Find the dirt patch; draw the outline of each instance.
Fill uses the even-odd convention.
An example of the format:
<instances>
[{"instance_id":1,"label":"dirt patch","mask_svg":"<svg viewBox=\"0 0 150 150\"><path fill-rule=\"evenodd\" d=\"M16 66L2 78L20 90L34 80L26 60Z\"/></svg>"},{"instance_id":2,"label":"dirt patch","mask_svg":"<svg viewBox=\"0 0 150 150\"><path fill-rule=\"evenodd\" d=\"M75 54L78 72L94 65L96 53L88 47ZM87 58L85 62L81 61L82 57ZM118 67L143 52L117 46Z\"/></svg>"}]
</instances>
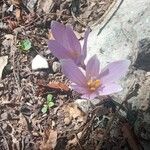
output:
<instances>
[{"instance_id":1,"label":"dirt patch","mask_svg":"<svg viewBox=\"0 0 150 150\"><path fill-rule=\"evenodd\" d=\"M75 99L80 98L78 94L71 91L60 88L55 88L51 86L46 86L51 82L60 82L67 86L67 80L61 73L59 68L56 72L53 68L53 63L58 61L50 52L47 46L47 42L49 38L49 28L52 20L56 20L65 24L71 24L79 38L83 38L83 34L86 26L89 26L97 22L105 13L114 1L112 0L94 0L90 1L84 0L79 1L71 0L66 1L62 0L54 1L50 0L46 1L27 0L22 3L18 0L11 0L13 1L0 2L1 7L0 12L1 19L0 26L0 56L8 56L8 62L3 71L2 79L0 82L0 150L38 150L57 149L55 150L72 149L80 149L95 150L103 138L108 122L114 113L116 108L111 100L107 99L104 103L100 104L88 114L84 114L73 102ZM116 137L112 136L106 138L103 143L102 149L109 149L112 147L120 149L124 146L128 148L130 144L126 140L122 133L122 125L118 128L114 130ZM31 63L33 59L38 53L47 59L49 65L49 69L34 71L31 70ZM27 52L22 51L19 46L20 40L29 39L32 44L32 48ZM52 95L54 104L53 106L47 109L46 113L42 113L42 109L46 102L48 93ZM117 124L123 124L126 120L123 118L121 121L116 119ZM126 130L129 131L129 126L124 125ZM12 4L14 8L12 10Z\"/></svg>"}]
</instances>

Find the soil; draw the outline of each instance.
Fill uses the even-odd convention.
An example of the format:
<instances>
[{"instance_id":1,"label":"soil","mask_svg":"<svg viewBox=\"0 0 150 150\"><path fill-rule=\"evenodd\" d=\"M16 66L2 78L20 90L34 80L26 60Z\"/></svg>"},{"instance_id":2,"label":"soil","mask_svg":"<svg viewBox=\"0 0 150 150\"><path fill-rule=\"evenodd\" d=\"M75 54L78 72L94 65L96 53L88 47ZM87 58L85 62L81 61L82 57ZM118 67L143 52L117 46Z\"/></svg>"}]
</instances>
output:
<instances>
[{"instance_id":1,"label":"soil","mask_svg":"<svg viewBox=\"0 0 150 150\"><path fill-rule=\"evenodd\" d=\"M56 84L60 82L67 86L68 81L60 71L55 72L52 68L54 62L58 62L58 60L52 55L48 49L47 44L50 34L49 30L51 21L56 20L64 24L71 24L73 27L78 38L82 40L86 26L90 26L98 21L105 13L114 1L112 0L94 0L90 1L84 0L57 0L59 1L51 0L46 1L38 0L27 0L22 2L21 0L15 0L7 1L0 1L0 15L1 19L0 26L0 56L8 56L8 63L3 71L2 79L0 82L0 150L48 150L52 149L59 150L63 150L68 149L72 150L77 149L87 150L104 149L108 150L113 149L130 149L132 144L134 148L138 142L132 132L132 124L125 118L118 115L113 124L113 128L110 132L106 133L109 121L115 114L117 106L110 97L106 98L87 114L82 111L73 101L80 97L78 94L70 90L66 90L65 88L57 88L47 85L48 83L55 82ZM32 60L38 53L47 59L49 65L49 69L40 70L36 71L32 71L31 66ZM29 52L23 52L19 46L19 42L25 39L30 39L32 46ZM50 107L44 114L41 109L46 105L47 94L52 94L54 103L54 106ZM130 143L126 137L130 137L133 141ZM14 6L12 10L11 9L12 4Z\"/></svg>"}]
</instances>

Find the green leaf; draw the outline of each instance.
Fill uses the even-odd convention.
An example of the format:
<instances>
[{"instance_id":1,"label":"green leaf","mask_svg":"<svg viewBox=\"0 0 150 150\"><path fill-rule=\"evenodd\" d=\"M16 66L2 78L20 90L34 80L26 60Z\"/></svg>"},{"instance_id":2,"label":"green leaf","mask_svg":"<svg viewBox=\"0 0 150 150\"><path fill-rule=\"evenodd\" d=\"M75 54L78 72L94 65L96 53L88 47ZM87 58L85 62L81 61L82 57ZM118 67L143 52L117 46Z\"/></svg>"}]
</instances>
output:
<instances>
[{"instance_id":1,"label":"green leaf","mask_svg":"<svg viewBox=\"0 0 150 150\"><path fill-rule=\"evenodd\" d=\"M54 102L49 102L48 105L49 109L50 108L54 106Z\"/></svg>"},{"instance_id":2,"label":"green leaf","mask_svg":"<svg viewBox=\"0 0 150 150\"><path fill-rule=\"evenodd\" d=\"M30 49L32 45L30 40L28 39L24 39L26 40L22 40L20 43L20 46L22 50L28 52Z\"/></svg>"},{"instance_id":3,"label":"green leaf","mask_svg":"<svg viewBox=\"0 0 150 150\"><path fill-rule=\"evenodd\" d=\"M54 106L53 97L51 94L48 94L47 97L47 104L49 108L53 107Z\"/></svg>"},{"instance_id":4,"label":"green leaf","mask_svg":"<svg viewBox=\"0 0 150 150\"><path fill-rule=\"evenodd\" d=\"M47 97L47 104L49 104L50 102L54 102L52 101L53 95L52 94L48 94Z\"/></svg>"},{"instance_id":5,"label":"green leaf","mask_svg":"<svg viewBox=\"0 0 150 150\"><path fill-rule=\"evenodd\" d=\"M46 105L45 104L41 110L43 114L47 112L48 110L48 106Z\"/></svg>"}]
</instances>

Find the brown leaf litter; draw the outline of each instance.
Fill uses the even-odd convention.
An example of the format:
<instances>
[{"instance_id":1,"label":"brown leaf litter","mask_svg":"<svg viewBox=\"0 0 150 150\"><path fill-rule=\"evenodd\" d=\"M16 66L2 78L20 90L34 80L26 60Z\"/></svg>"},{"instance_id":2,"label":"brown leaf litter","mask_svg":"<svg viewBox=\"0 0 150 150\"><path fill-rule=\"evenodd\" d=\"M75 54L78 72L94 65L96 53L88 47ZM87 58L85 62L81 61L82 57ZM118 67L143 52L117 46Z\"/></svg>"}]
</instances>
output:
<instances>
[{"instance_id":1,"label":"brown leaf litter","mask_svg":"<svg viewBox=\"0 0 150 150\"><path fill-rule=\"evenodd\" d=\"M9 150L7 149L18 150L22 149L27 150L37 150L39 149L44 150L56 149L54 150L77 149L95 150L99 141L103 141L103 139L109 119L112 115L111 106L106 107L107 100L95 107L92 111L85 114L74 102L75 99L79 98L79 95L69 89L66 79L59 70L56 74L52 69L52 64L54 61L58 61L49 51L47 47L47 40L53 38L49 29L51 20L56 20L65 24L71 24L73 27L78 38L82 40L85 29L85 26L90 26L98 21L105 13L114 1L112 0L94 0L90 1L82 0L78 3L74 3L75 1L67 1L63 0L59 1L44 0L34 1L13 1L0 2L4 9L0 9L0 15L2 18L2 25L0 28L0 42L2 43L0 46L0 58L3 57L8 56L8 61L6 60L0 64L4 66L0 67L3 72L2 80L0 82L0 149ZM120 149L121 145L127 148L135 142L135 136L131 137L129 128L123 128L123 132L127 135L122 134L122 127L119 119L115 119L114 121L116 125L113 132L117 132L118 137L113 138L114 134L107 137L102 144L102 149L116 148ZM38 53L47 59L50 68L48 69L37 71L32 71L31 66L31 62ZM17 45L22 40L27 38L30 39L33 45L30 52L26 53L22 53ZM46 114L42 114L41 110L48 94L52 94L55 104L54 108L50 108ZM15 6L11 13L7 11L11 4ZM132 138L132 143L128 140ZM40 84L40 80L42 80L42 84ZM145 103L146 107L149 104ZM4 28L4 24L7 28Z\"/></svg>"}]
</instances>

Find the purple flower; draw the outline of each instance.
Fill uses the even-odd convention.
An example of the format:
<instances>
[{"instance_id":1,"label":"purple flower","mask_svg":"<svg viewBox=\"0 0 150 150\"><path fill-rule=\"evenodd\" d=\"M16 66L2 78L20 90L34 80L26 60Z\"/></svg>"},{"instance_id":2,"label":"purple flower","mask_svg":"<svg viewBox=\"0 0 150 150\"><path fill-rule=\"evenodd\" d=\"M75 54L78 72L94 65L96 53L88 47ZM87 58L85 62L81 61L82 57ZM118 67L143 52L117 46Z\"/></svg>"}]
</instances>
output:
<instances>
[{"instance_id":1,"label":"purple flower","mask_svg":"<svg viewBox=\"0 0 150 150\"><path fill-rule=\"evenodd\" d=\"M100 63L96 55L94 55L87 63L85 72L82 68L82 71L73 61L69 59L65 59L61 60L62 70L65 75L69 78L72 83L71 85L72 89L76 91L81 94L82 94L82 98L91 99L95 98L96 96L103 95L107 95L118 92L122 90L122 87L116 82L120 79L124 76L125 76L126 73L130 64L130 61L128 60L122 60L113 62L107 65L106 68L105 68L100 71Z\"/></svg>"},{"instance_id":2,"label":"purple flower","mask_svg":"<svg viewBox=\"0 0 150 150\"><path fill-rule=\"evenodd\" d=\"M48 45L48 46L51 51L53 55L59 59L71 59L79 66L84 66L84 61L86 57L87 53L87 39L90 32L90 29L87 29L85 33L84 40L84 44L82 48L79 41L75 35L72 28L69 25L65 26L59 22L53 21L52 20L51 27L52 34L55 40L49 40Z\"/></svg>"}]
</instances>

